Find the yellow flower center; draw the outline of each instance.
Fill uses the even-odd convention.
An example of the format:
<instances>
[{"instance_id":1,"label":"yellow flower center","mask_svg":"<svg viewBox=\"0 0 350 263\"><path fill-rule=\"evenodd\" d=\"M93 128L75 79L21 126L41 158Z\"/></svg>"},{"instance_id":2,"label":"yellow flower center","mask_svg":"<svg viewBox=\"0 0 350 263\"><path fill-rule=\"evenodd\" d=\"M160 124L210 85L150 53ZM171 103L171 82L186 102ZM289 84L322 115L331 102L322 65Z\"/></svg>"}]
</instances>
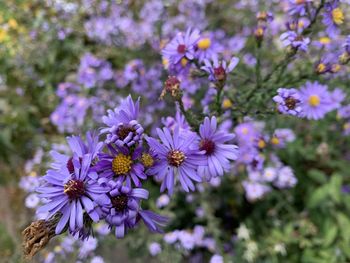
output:
<instances>
[{"instance_id":1,"label":"yellow flower center","mask_svg":"<svg viewBox=\"0 0 350 263\"><path fill-rule=\"evenodd\" d=\"M266 146L266 144L264 140L260 139L258 143L258 147L261 149L265 148Z\"/></svg>"},{"instance_id":2,"label":"yellow flower center","mask_svg":"<svg viewBox=\"0 0 350 263\"><path fill-rule=\"evenodd\" d=\"M345 123L343 127L345 129L343 130L347 130L350 129L350 123Z\"/></svg>"},{"instance_id":3,"label":"yellow flower center","mask_svg":"<svg viewBox=\"0 0 350 263\"><path fill-rule=\"evenodd\" d=\"M181 61L181 65L184 67L187 65L188 61L186 58L182 58Z\"/></svg>"},{"instance_id":4,"label":"yellow flower center","mask_svg":"<svg viewBox=\"0 0 350 263\"><path fill-rule=\"evenodd\" d=\"M279 140L277 137L272 137L271 142L272 144L277 145L278 145L280 141Z\"/></svg>"},{"instance_id":5,"label":"yellow flower center","mask_svg":"<svg viewBox=\"0 0 350 263\"><path fill-rule=\"evenodd\" d=\"M164 58L162 59L162 63L165 69L168 69L169 63L168 59Z\"/></svg>"},{"instance_id":6,"label":"yellow flower center","mask_svg":"<svg viewBox=\"0 0 350 263\"><path fill-rule=\"evenodd\" d=\"M181 151L177 150L173 150L169 152L167 158L169 164L173 166L178 167L184 162L186 158L185 154Z\"/></svg>"},{"instance_id":7,"label":"yellow flower center","mask_svg":"<svg viewBox=\"0 0 350 263\"><path fill-rule=\"evenodd\" d=\"M132 162L131 157L120 153L113 159L112 164L112 168L113 172L117 175L122 175L127 173L131 170L131 166Z\"/></svg>"},{"instance_id":8,"label":"yellow flower center","mask_svg":"<svg viewBox=\"0 0 350 263\"><path fill-rule=\"evenodd\" d=\"M333 9L332 13L332 17L335 24L339 25L343 23L344 21L344 15L341 9L340 8L336 8L334 9Z\"/></svg>"},{"instance_id":9,"label":"yellow flower center","mask_svg":"<svg viewBox=\"0 0 350 263\"><path fill-rule=\"evenodd\" d=\"M333 64L332 67L332 72L335 73L340 71L341 69L341 65L337 64Z\"/></svg>"},{"instance_id":10,"label":"yellow flower center","mask_svg":"<svg viewBox=\"0 0 350 263\"><path fill-rule=\"evenodd\" d=\"M242 130L242 133L245 135L247 135L249 131L248 128L244 127Z\"/></svg>"},{"instance_id":11,"label":"yellow flower center","mask_svg":"<svg viewBox=\"0 0 350 263\"><path fill-rule=\"evenodd\" d=\"M141 157L141 161L142 163L145 167L149 167L153 166L154 162L154 161L153 157L149 154L147 153L143 153Z\"/></svg>"},{"instance_id":12,"label":"yellow flower center","mask_svg":"<svg viewBox=\"0 0 350 263\"><path fill-rule=\"evenodd\" d=\"M315 107L319 105L320 103L320 99L318 95L312 95L310 96L308 101L311 106Z\"/></svg>"},{"instance_id":13,"label":"yellow flower center","mask_svg":"<svg viewBox=\"0 0 350 263\"><path fill-rule=\"evenodd\" d=\"M299 4L304 4L305 2L305 0L296 0L296 4L301 5Z\"/></svg>"},{"instance_id":14,"label":"yellow flower center","mask_svg":"<svg viewBox=\"0 0 350 263\"><path fill-rule=\"evenodd\" d=\"M324 63L320 63L319 65L318 63L316 70L318 73L322 73L325 72L326 68L326 65Z\"/></svg>"},{"instance_id":15,"label":"yellow flower center","mask_svg":"<svg viewBox=\"0 0 350 263\"><path fill-rule=\"evenodd\" d=\"M224 99L223 101L223 105L222 105L224 109L228 109L232 107L233 106L232 102L228 99Z\"/></svg>"},{"instance_id":16,"label":"yellow flower center","mask_svg":"<svg viewBox=\"0 0 350 263\"><path fill-rule=\"evenodd\" d=\"M200 40L199 39L197 46L198 44L198 48L204 50L205 50L209 48L211 44L211 42L210 38L204 38Z\"/></svg>"},{"instance_id":17,"label":"yellow flower center","mask_svg":"<svg viewBox=\"0 0 350 263\"><path fill-rule=\"evenodd\" d=\"M327 37L321 37L319 40L321 44L326 45L330 43L331 41L331 39Z\"/></svg>"}]
</instances>

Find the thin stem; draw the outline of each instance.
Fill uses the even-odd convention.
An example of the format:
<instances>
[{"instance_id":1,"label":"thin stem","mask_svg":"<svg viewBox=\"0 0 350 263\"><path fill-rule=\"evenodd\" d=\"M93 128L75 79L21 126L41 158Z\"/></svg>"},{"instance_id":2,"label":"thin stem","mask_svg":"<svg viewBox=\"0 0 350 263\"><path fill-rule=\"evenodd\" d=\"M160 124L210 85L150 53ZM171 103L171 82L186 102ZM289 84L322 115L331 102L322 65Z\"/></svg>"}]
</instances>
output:
<instances>
[{"instance_id":1,"label":"thin stem","mask_svg":"<svg viewBox=\"0 0 350 263\"><path fill-rule=\"evenodd\" d=\"M194 115L190 110L186 110L184 107L184 105L181 98L178 100L177 100L181 112L184 116L189 125L196 131L198 131L199 127L199 123L197 119L196 119Z\"/></svg>"}]
</instances>

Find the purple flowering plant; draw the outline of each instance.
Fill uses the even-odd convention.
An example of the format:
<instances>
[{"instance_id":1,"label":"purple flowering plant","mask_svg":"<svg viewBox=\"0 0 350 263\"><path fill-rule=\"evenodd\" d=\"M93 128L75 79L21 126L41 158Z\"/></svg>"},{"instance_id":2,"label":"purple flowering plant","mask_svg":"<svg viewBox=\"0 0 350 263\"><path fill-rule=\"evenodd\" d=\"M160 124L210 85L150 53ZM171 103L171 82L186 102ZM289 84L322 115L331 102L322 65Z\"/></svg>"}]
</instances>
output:
<instances>
[{"instance_id":1,"label":"purple flowering plant","mask_svg":"<svg viewBox=\"0 0 350 263\"><path fill-rule=\"evenodd\" d=\"M348 94L350 53L349 18L349 1L332 0L234 1L190 0L168 1L121 1L85 0L78 4L73 1L51 1L44 3L30 0L18 11L20 18L14 21L8 13L0 21L0 52L6 62L0 72L0 94L10 101L0 99L0 145L4 153L4 161L0 160L0 172L20 173L19 187L26 193L23 202L27 208L35 209L33 222L23 230L23 251L25 256L41 262L63 262L71 258L75 262L113 262L118 255L123 261L125 248L143 261L150 259L163 262L213 262L348 262L350 211L347 187L350 183L349 168L350 103ZM10 0L5 12L12 12L14 3ZM29 20L31 12L36 14L35 19Z\"/></svg>"}]
</instances>

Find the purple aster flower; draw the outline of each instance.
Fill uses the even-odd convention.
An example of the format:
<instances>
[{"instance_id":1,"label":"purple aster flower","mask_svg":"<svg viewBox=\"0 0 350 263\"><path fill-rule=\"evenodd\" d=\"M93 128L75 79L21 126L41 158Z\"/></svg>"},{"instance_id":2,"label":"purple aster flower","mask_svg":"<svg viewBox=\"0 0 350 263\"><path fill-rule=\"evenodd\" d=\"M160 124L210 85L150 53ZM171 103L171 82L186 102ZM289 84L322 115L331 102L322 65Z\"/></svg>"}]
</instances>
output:
<instances>
[{"instance_id":1,"label":"purple aster flower","mask_svg":"<svg viewBox=\"0 0 350 263\"><path fill-rule=\"evenodd\" d=\"M151 149L157 154L158 162L154 167L150 168L149 172L155 175L158 179L162 181L161 188L162 193L167 188L170 195L174 192L175 179L179 179L183 189L187 192L195 190L195 187L192 181L201 182L202 180L201 176L197 173L198 166L203 166L208 165L204 156L204 151L195 148L197 139L197 135L194 133L183 136L179 133L179 129L175 129L173 135L168 128L163 128L163 130L157 128L157 132L162 144L155 139L150 137L146 139Z\"/></svg>"},{"instance_id":2,"label":"purple aster flower","mask_svg":"<svg viewBox=\"0 0 350 263\"><path fill-rule=\"evenodd\" d=\"M300 16L304 16L306 13L307 8L308 4L312 2L314 0L289 0L289 7L288 11L290 15Z\"/></svg>"},{"instance_id":3,"label":"purple aster flower","mask_svg":"<svg viewBox=\"0 0 350 263\"><path fill-rule=\"evenodd\" d=\"M195 57L195 47L200 37L200 35L199 30L196 29L192 31L190 28L186 31L185 35L181 32L176 35L166 46L162 51L162 55L172 64L176 64L180 62L182 58L185 58L189 60L193 60Z\"/></svg>"},{"instance_id":4,"label":"purple aster flower","mask_svg":"<svg viewBox=\"0 0 350 263\"><path fill-rule=\"evenodd\" d=\"M310 38L306 37L301 36L303 35L298 35L296 32L292 31L287 31L280 36L280 38L284 46L291 46L292 48L306 52L311 41L310 42Z\"/></svg>"},{"instance_id":5,"label":"purple aster flower","mask_svg":"<svg viewBox=\"0 0 350 263\"><path fill-rule=\"evenodd\" d=\"M37 192L41 193L39 197L48 199L46 204L40 207L37 211L39 213L48 212L48 219L58 212L62 214L56 228L56 234L60 234L69 223L69 230L74 233L80 230L84 227L84 213L87 213L90 218L96 222L100 219L95 209L95 199L105 200L109 198L104 194L109 190L97 184L97 173L90 171L92 156L87 154L80 158L75 154L72 159L72 163L74 170L73 174L67 171L61 171L49 170L43 178L46 183L37 189Z\"/></svg>"},{"instance_id":6,"label":"purple aster flower","mask_svg":"<svg viewBox=\"0 0 350 263\"><path fill-rule=\"evenodd\" d=\"M140 203L142 199L148 199L149 193L148 191L142 188L133 188L123 185L119 182L109 181L108 185L110 189L108 202L97 200L95 201L101 205L98 210L99 215L104 218L111 227L115 227L115 234L117 238L123 238L128 229L134 228L141 218L149 229L154 232L162 232L160 226L164 226L168 219L149 211L141 209Z\"/></svg>"},{"instance_id":7,"label":"purple aster flower","mask_svg":"<svg viewBox=\"0 0 350 263\"><path fill-rule=\"evenodd\" d=\"M338 110L338 112L337 116L340 118L342 118L346 119L350 118L350 105L346 105L342 107Z\"/></svg>"},{"instance_id":8,"label":"purple aster flower","mask_svg":"<svg viewBox=\"0 0 350 263\"><path fill-rule=\"evenodd\" d=\"M76 155L80 159L87 154L90 154L93 161L95 159L103 146L103 142L99 142L99 136L94 132L86 132L86 142L84 142L80 136L73 136L67 137L67 141L71 150L72 155L68 155L62 154L54 150L51 151L50 154L53 160L51 164L51 168L57 170L70 173L74 173L73 157L71 156Z\"/></svg>"},{"instance_id":9,"label":"purple aster flower","mask_svg":"<svg viewBox=\"0 0 350 263\"><path fill-rule=\"evenodd\" d=\"M162 250L160 244L156 242L151 242L153 243L150 243L148 247L149 251L149 253L153 256L155 256L159 254L159 252L160 254Z\"/></svg>"},{"instance_id":10,"label":"purple aster flower","mask_svg":"<svg viewBox=\"0 0 350 263\"><path fill-rule=\"evenodd\" d=\"M275 186L282 189L285 188L290 188L295 186L297 182L297 178L294 175L294 173L292 169L288 166L285 166L280 169L279 168L277 180L274 181Z\"/></svg>"},{"instance_id":11,"label":"purple aster flower","mask_svg":"<svg viewBox=\"0 0 350 263\"><path fill-rule=\"evenodd\" d=\"M201 37L198 41L195 48L196 52L196 56L200 62L204 61L205 59L209 59L213 56L214 56L223 49L222 48L218 43L217 43L212 35L208 36L201 36Z\"/></svg>"},{"instance_id":12,"label":"purple aster flower","mask_svg":"<svg viewBox=\"0 0 350 263\"><path fill-rule=\"evenodd\" d=\"M299 91L295 89L290 89L280 88L277 90L278 94L273 99L278 105L278 109L280 113L285 114L296 116L300 116L301 111L301 109L302 111Z\"/></svg>"},{"instance_id":13,"label":"purple aster flower","mask_svg":"<svg viewBox=\"0 0 350 263\"><path fill-rule=\"evenodd\" d=\"M295 140L295 136L294 132L290 129L276 129L272 138L271 139L271 143L275 146L279 148L281 148L285 147L286 143L292 142Z\"/></svg>"},{"instance_id":14,"label":"purple aster flower","mask_svg":"<svg viewBox=\"0 0 350 263\"><path fill-rule=\"evenodd\" d=\"M263 170L262 175L262 177L264 181L269 182L270 182L274 181L277 177L277 169L273 167L267 167Z\"/></svg>"},{"instance_id":15,"label":"purple aster flower","mask_svg":"<svg viewBox=\"0 0 350 263\"><path fill-rule=\"evenodd\" d=\"M139 124L137 120L139 113L139 104L140 98L134 103L130 95L126 99L122 101L120 107L114 109L114 111L108 110L108 115L102 117L103 121L108 127L102 129L101 132L102 134L107 133L107 137L105 141L107 144L113 143L119 146L131 146L139 143L142 137L144 131L143 127Z\"/></svg>"},{"instance_id":16,"label":"purple aster flower","mask_svg":"<svg viewBox=\"0 0 350 263\"><path fill-rule=\"evenodd\" d=\"M300 89L300 96L302 111L302 116L308 119L312 119L317 120L323 118L325 114L329 111L331 103L330 94L327 89L327 86L319 84L318 82L308 82Z\"/></svg>"},{"instance_id":17,"label":"purple aster flower","mask_svg":"<svg viewBox=\"0 0 350 263\"><path fill-rule=\"evenodd\" d=\"M222 256L218 254L214 254L211 258L209 262L210 263L224 263L224 260Z\"/></svg>"},{"instance_id":18,"label":"purple aster flower","mask_svg":"<svg viewBox=\"0 0 350 263\"><path fill-rule=\"evenodd\" d=\"M123 183L124 181L130 187L132 182L138 187L142 185L140 181L148 178L144 171L144 165L138 161L142 155L142 147L138 147L133 151L125 147L121 147L115 148L108 144L109 153L98 153L99 160L95 166L94 165L94 170L98 172L100 177L100 182L105 182L111 179L111 178L115 178L117 182Z\"/></svg>"},{"instance_id":19,"label":"purple aster flower","mask_svg":"<svg viewBox=\"0 0 350 263\"><path fill-rule=\"evenodd\" d=\"M209 80L214 82L219 81L225 81L227 77L227 76L237 65L240 59L236 57L232 57L229 62L229 63L224 60L225 61L219 61L217 55L214 55L211 60L205 59L204 61L205 67L204 65L201 69L205 71L209 74Z\"/></svg>"},{"instance_id":20,"label":"purple aster flower","mask_svg":"<svg viewBox=\"0 0 350 263\"><path fill-rule=\"evenodd\" d=\"M201 139L199 143L199 149L205 152L205 156L207 159L207 165L198 167L198 173L204 176L208 181L212 177L223 176L224 172L228 171L230 167L230 160L234 160L237 158L238 148L235 144L225 144L236 136L231 133L226 133L221 131L217 129L217 124L216 117L212 117L210 120L207 116L204 121L200 126L199 132Z\"/></svg>"},{"instance_id":21,"label":"purple aster flower","mask_svg":"<svg viewBox=\"0 0 350 263\"><path fill-rule=\"evenodd\" d=\"M253 123L251 122L244 122L246 123L242 123L236 126L235 131L236 136L237 134L237 139L240 147L246 145L253 145L260 136L259 135L255 128Z\"/></svg>"},{"instance_id":22,"label":"purple aster flower","mask_svg":"<svg viewBox=\"0 0 350 263\"><path fill-rule=\"evenodd\" d=\"M337 88L330 92L330 101L329 111L340 108L341 106L341 104L344 100L346 96L346 95L343 90Z\"/></svg>"},{"instance_id":23,"label":"purple aster flower","mask_svg":"<svg viewBox=\"0 0 350 263\"><path fill-rule=\"evenodd\" d=\"M255 201L262 198L265 194L271 190L268 186L257 182L243 181L243 187L245 191L246 198L250 201Z\"/></svg>"},{"instance_id":24,"label":"purple aster flower","mask_svg":"<svg viewBox=\"0 0 350 263\"><path fill-rule=\"evenodd\" d=\"M326 31L329 36L333 38L334 37L338 35L339 35L340 31L339 26L343 24L344 22L344 14L342 10L339 6L339 1L333 1L326 3L324 9L325 9L322 22L327 26Z\"/></svg>"}]
</instances>

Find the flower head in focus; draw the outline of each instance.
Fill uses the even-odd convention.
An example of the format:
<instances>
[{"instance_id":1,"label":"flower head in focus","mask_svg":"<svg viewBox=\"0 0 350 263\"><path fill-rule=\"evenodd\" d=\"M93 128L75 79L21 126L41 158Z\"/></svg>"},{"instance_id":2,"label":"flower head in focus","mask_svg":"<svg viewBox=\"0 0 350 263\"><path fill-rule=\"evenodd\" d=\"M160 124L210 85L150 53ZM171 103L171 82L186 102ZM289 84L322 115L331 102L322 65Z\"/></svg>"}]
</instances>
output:
<instances>
[{"instance_id":1,"label":"flower head in focus","mask_svg":"<svg viewBox=\"0 0 350 263\"><path fill-rule=\"evenodd\" d=\"M208 181L212 177L223 176L224 172L228 171L230 167L230 160L236 160L238 152L238 147L233 144L226 143L235 137L235 134L225 133L219 130L218 131L216 117L212 117L210 120L207 116L204 121L200 126L199 132L200 136L199 149L205 151L205 156L207 159L207 165L203 166L199 166L198 173L204 176Z\"/></svg>"},{"instance_id":2,"label":"flower head in focus","mask_svg":"<svg viewBox=\"0 0 350 263\"><path fill-rule=\"evenodd\" d=\"M198 148L194 147L198 139L196 133L185 134L185 136L181 136L177 127L173 133L167 128L163 128L163 130L157 129L158 135L162 143L151 137L146 138L147 141L151 149L157 154L158 162L155 166L149 169L148 172L155 175L158 179L162 181L161 187L161 191L168 189L169 194L172 194L177 180L179 180L183 189L187 192L191 190L195 190L195 187L192 181L201 182L202 178L197 171L198 166L205 166L207 163L204 155L204 151L200 151Z\"/></svg>"}]
</instances>

